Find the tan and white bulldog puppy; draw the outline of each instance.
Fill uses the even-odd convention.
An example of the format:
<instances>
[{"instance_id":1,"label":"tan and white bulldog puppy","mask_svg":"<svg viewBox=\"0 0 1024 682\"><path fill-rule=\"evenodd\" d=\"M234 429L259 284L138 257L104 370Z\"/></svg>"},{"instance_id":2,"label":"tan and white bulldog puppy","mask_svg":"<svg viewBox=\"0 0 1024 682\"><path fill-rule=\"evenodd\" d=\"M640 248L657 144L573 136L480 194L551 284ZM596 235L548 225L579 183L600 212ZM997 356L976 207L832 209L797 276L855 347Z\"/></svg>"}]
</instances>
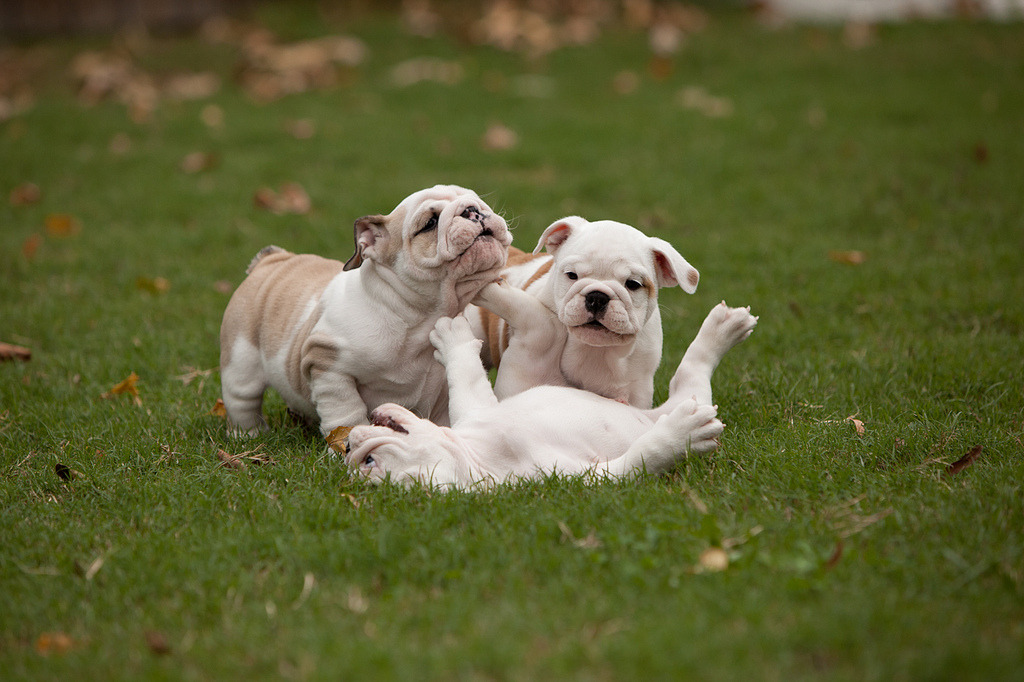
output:
<instances>
[{"instance_id":1,"label":"tan and white bulldog puppy","mask_svg":"<svg viewBox=\"0 0 1024 682\"><path fill-rule=\"evenodd\" d=\"M447 372L452 428L438 426L395 404L382 405L372 412L372 425L355 427L349 434L346 462L374 482L389 480L408 485L418 483L439 487L467 488L554 474L593 474L610 477L629 477L643 472L658 473L668 470L688 453L704 453L716 450L724 425L716 418L717 408L711 404L711 376L725 353L751 333L757 321L746 308L729 308L723 303L711 311L684 356L671 383L668 401L656 409L641 409L585 391L565 386L539 386L498 402L480 360L481 341L474 336L464 316L439 320L431 339ZM552 315L540 305L531 309L531 315ZM544 328L547 323L539 318L527 328ZM543 338L512 341L531 345Z\"/></svg>"},{"instance_id":2,"label":"tan and white bulldog puppy","mask_svg":"<svg viewBox=\"0 0 1024 682\"><path fill-rule=\"evenodd\" d=\"M511 249L509 264L502 273L505 282L539 299L557 318L562 333L554 333L542 356L510 358L502 356L511 338L523 324L516 313L523 301L507 287L488 286L467 313L475 335L486 342L481 356L488 367L499 367L494 388L500 399L540 384L575 386L641 408L652 407L654 375L661 361L662 329L657 295L661 288L679 285L688 293L695 292L700 275L669 242L645 235L634 227L613 221L590 222L575 216L556 221L543 232L532 255ZM545 248L549 255L538 255Z\"/></svg>"},{"instance_id":3,"label":"tan and white bulldog puppy","mask_svg":"<svg viewBox=\"0 0 1024 682\"><path fill-rule=\"evenodd\" d=\"M252 434L267 427L261 411L265 388L276 388L291 410L318 424L325 435L337 427L367 423L368 410L387 402L399 402L437 423L448 423L448 403L444 370L435 362L429 336L439 318L458 314L486 283L493 282L505 262L511 237L506 224L473 190L440 185L411 194L388 215L365 216L354 223L356 252L346 264L312 255L295 255L277 247L267 247L256 256L225 310L220 337L223 399L230 428Z\"/></svg>"}]
</instances>

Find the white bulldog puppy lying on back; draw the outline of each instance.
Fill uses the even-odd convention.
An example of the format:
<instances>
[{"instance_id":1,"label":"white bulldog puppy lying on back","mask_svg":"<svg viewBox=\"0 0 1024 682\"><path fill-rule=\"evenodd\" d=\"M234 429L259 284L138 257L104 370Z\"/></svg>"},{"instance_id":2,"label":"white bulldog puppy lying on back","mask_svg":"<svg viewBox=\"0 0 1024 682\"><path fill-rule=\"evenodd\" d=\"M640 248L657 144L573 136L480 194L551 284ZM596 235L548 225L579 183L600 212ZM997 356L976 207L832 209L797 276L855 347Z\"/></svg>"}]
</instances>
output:
<instances>
[{"instance_id":1,"label":"white bulldog puppy lying on back","mask_svg":"<svg viewBox=\"0 0 1024 682\"><path fill-rule=\"evenodd\" d=\"M457 315L482 287L495 280L506 259L511 237L506 224L475 192L461 187L440 185L411 194L388 215L366 216L355 222L356 253L346 264L312 255L295 255L277 247L267 247L256 256L225 310L220 337L223 399L230 429L251 433L267 428L262 413L263 393L268 386L277 390L291 409L329 433L337 427L367 423L368 409L386 402L400 402L440 424L448 423L448 401L444 371L435 361L429 335L440 317Z\"/></svg>"},{"instance_id":2,"label":"white bulldog puppy lying on back","mask_svg":"<svg viewBox=\"0 0 1024 682\"><path fill-rule=\"evenodd\" d=\"M486 341L481 355L487 367L499 367L494 390L500 399L539 384L573 386L641 408L652 407L654 374L661 361L662 329L657 295L661 288L680 285L688 294L695 292L700 275L669 242L647 236L631 226L613 221L590 222L574 215L555 222L542 233L532 256L511 248L508 266L502 271L504 281L540 300L553 314L561 329L537 357L508 358L504 352L521 327L511 315L520 304L509 301L510 292L489 286L466 313L477 337ZM549 255L538 255L545 247Z\"/></svg>"},{"instance_id":3,"label":"white bulldog puppy lying on back","mask_svg":"<svg viewBox=\"0 0 1024 682\"><path fill-rule=\"evenodd\" d=\"M671 382L669 399L657 409L641 409L585 391L565 386L538 386L498 402L479 358L481 341L475 338L464 316L439 320L431 339L447 372L452 428L439 426L396 404L385 404L372 411L372 425L354 427L348 435L346 462L372 481L392 480L407 485L418 483L439 487L467 488L548 475L592 472L600 476L622 477L666 471L688 453L704 453L716 450L724 425L716 418L717 408L711 404L711 376L724 354L751 333L757 321L747 309L730 309L723 303L711 311L683 358ZM554 317L539 301L527 314ZM538 318L523 329L542 329L551 322ZM527 331L515 343L531 347L534 342Z\"/></svg>"}]
</instances>

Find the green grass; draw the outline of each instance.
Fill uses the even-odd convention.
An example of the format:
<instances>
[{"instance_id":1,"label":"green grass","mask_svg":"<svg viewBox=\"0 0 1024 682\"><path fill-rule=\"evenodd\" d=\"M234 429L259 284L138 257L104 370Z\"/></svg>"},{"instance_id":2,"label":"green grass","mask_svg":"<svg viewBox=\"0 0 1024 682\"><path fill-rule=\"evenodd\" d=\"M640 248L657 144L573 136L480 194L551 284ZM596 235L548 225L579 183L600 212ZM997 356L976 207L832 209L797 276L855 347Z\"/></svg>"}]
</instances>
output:
<instances>
[{"instance_id":1,"label":"green grass","mask_svg":"<svg viewBox=\"0 0 1024 682\"><path fill-rule=\"evenodd\" d=\"M44 191L40 203L19 208L0 200L0 340L32 347L32 361L0 363L0 677L7 679L686 679L991 680L1024 678L1024 192L1024 32L1020 25L944 23L881 27L874 44L860 51L844 46L839 28L762 29L745 17L715 15L708 30L691 38L666 81L650 77L644 36L614 33L589 46L563 49L539 61L443 39L399 39L392 21L367 19L342 28L366 39L372 53L345 86L256 106L230 81L209 101L162 104L148 124L134 124L116 102L80 108L67 85L64 67L83 43L49 42L34 107L0 125L0 192L32 180ZM230 440L209 410L220 393L215 371L185 384L180 375L217 366L223 279L236 286L250 257L266 243L347 259L355 217L389 209L410 192L440 181L476 188L515 225L515 244L530 249L545 225L568 213L623 220L672 241L703 274L697 295L663 291L666 344L658 395L704 315L719 300L752 307L761 324L715 375L716 399L727 428L719 453L685 462L671 475L624 484L552 479L475 494L369 487L323 456L318 436L291 423L277 398L267 408L275 431L250 443ZM229 76L235 52L183 38L152 42L140 59L157 74L208 67ZM466 72L461 86L389 86L393 64L422 53L457 60ZM251 206L255 189L297 180L311 194L314 210L306 216L274 216ZM732 101L732 116L710 119L677 103L687 85ZM310 12L277 9L291 39L340 29ZM231 472L217 461L217 449L260 450L275 463ZM512 127L520 142L508 151L485 151L479 142L492 121ZM219 154L219 166L193 176L179 171L180 159L196 149ZM43 234L50 213L72 213L82 231L64 239ZM99 396L136 371L141 403ZM701 571L701 552L725 546L731 562L723 572ZM283 127L297 117L317 122L312 140L293 140ZM617 95L611 81L623 69L640 76L636 93ZM209 102L223 108L225 126L210 130L199 116ZM981 457L955 477L945 467L980 444ZM165 277L172 286L161 295L136 286L137 278ZM855 250L866 255L860 266L835 262L829 252ZM108 151L115 134L127 133L132 148L121 156ZM523 75L543 79L539 97L522 93ZM31 235L45 235L33 259L22 253ZM79 473L69 481L57 476L58 462ZM71 648L44 644L63 633Z\"/></svg>"}]
</instances>

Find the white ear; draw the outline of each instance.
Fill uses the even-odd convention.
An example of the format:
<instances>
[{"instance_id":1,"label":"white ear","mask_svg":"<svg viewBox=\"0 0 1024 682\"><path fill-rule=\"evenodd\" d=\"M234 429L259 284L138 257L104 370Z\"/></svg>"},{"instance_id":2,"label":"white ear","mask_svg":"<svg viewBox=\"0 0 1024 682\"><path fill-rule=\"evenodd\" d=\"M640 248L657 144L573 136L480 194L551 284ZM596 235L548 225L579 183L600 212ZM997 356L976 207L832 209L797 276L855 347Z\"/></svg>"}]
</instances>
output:
<instances>
[{"instance_id":1,"label":"white ear","mask_svg":"<svg viewBox=\"0 0 1024 682\"><path fill-rule=\"evenodd\" d=\"M579 229L589 224L586 220L577 216L570 216L557 221L549 226L541 236L533 252L537 254L546 247L548 252L553 254L561 244L565 242L571 235L574 229Z\"/></svg>"},{"instance_id":2,"label":"white ear","mask_svg":"<svg viewBox=\"0 0 1024 682\"><path fill-rule=\"evenodd\" d=\"M659 278L659 287L669 287L680 285L684 291L691 294L695 292L699 281L699 272L683 258L671 244L659 238L650 238L656 267Z\"/></svg>"},{"instance_id":3,"label":"white ear","mask_svg":"<svg viewBox=\"0 0 1024 682\"><path fill-rule=\"evenodd\" d=\"M387 217L380 215L365 216L357 220L354 225L355 253L345 264L343 269L347 271L359 267L365 258L375 260L384 247L388 234L384 227Z\"/></svg>"}]
</instances>

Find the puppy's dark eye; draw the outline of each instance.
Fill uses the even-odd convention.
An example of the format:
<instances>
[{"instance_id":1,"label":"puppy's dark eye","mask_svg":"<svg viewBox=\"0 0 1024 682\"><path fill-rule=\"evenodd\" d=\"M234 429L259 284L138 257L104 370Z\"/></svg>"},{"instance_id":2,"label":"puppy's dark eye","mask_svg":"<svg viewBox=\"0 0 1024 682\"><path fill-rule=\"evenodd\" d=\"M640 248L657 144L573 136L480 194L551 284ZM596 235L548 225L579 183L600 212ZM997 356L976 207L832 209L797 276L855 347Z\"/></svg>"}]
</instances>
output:
<instances>
[{"instance_id":1,"label":"puppy's dark eye","mask_svg":"<svg viewBox=\"0 0 1024 682\"><path fill-rule=\"evenodd\" d=\"M565 273L568 279L574 281L578 279L578 277L577 273L570 271Z\"/></svg>"},{"instance_id":2,"label":"puppy's dark eye","mask_svg":"<svg viewBox=\"0 0 1024 682\"><path fill-rule=\"evenodd\" d=\"M415 236L425 233L429 232L437 228L438 224L438 213L433 213L428 221L417 231Z\"/></svg>"},{"instance_id":3,"label":"puppy's dark eye","mask_svg":"<svg viewBox=\"0 0 1024 682\"><path fill-rule=\"evenodd\" d=\"M375 461L372 455L368 455L363 461L363 466L366 466L371 467L375 465Z\"/></svg>"},{"instance_id":4,"label":"puppy's dark eye","mask_svg":"<svg viewBox=\"0 0 1024 682\"><path fill-rule=\"evenodd\" d=\"M634 279L630 279L625 282L625 287L631 291L635 291L639 289L643 286L642 283Z\"/></svg>"}]
</instances>

